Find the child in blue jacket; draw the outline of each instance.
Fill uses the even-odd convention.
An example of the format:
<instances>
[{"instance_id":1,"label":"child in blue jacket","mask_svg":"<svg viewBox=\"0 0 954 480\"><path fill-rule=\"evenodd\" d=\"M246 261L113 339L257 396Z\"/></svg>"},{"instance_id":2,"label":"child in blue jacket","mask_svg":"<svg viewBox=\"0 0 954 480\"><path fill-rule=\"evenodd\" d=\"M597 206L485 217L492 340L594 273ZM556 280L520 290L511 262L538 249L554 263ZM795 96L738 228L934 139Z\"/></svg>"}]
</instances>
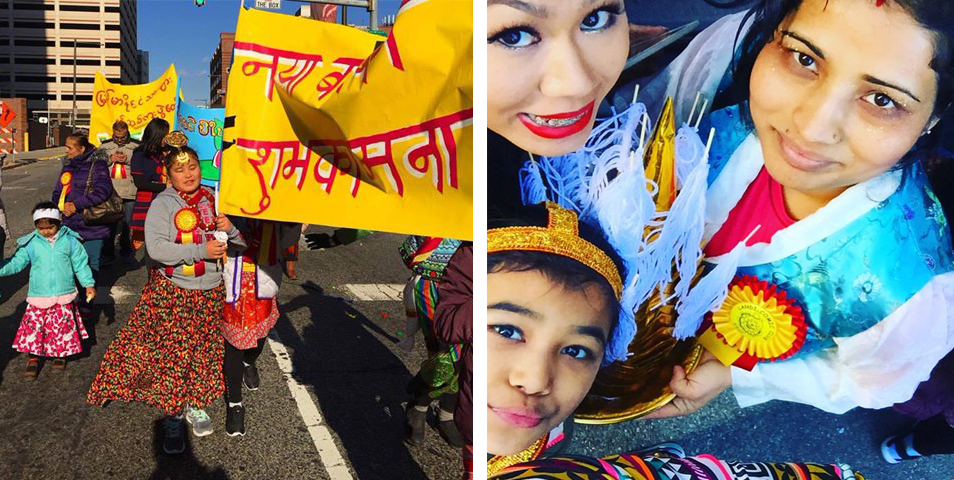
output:
<instances>
[{"instance_id":1,"label":"child in blue jacket","mask_svg":"<svg viewBox=\"0 0 954 480\"><path fill-rule=\"evenodd\" d=\"M37 230L17 240L17 249L12 258L0 262L0 277L13 275L31 266L27 301L28 305L13 343L13 348L20 352L29 354L24 377L36 379L39 368L39 357L53 357L53 372L60 371L66 367L66 357L80 353L82 349L80 337L89 338L74 303L77 293L74 281L74 275L85 290L86 299L89 303L95 296L93 275L88 263L88 257L78 234L67 227L61 227L62 218L57 206L51 202L41 202L33 209L33 219Z\"/></svg>"}]
</instances>

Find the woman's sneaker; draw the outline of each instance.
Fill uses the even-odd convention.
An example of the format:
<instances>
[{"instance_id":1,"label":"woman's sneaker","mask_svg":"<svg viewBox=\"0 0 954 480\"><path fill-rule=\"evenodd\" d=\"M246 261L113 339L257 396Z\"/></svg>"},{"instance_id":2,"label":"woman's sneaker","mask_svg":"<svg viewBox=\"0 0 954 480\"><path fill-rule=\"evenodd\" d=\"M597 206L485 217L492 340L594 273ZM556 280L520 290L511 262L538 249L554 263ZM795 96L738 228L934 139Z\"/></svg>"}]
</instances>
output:
<instances>
[{"instance_id":1,"label":"woman's sneaker","mask_svg":"<svg viewBox=\"0 0 954 480\"><path fill-rule=\"evenodd\" d=\"M253 364L251 365L245 365L244 369L243 378L243 382L245 386L248 390L253 391L258 389L260 385L260 380L258 371L256 366Z\"/></svg>"},{"instance_id":2,"label":"woman's sneaker","mask_svg":"<svg viewBox=\"0 0 954 480\"><path fill-rule=\"evenodd\" d=\"M182 453L185 449L185 439L182 430L182 421L181 417L166 417L163 423L164 431L163 449L165 453L172 455Z\"/></svg>"},{"instance_id":3,"label":"woman's sneaker","mask_svg":"<svg viewBox=\"0 0 954 480\"><path fill-rule=\"evenodd\" d=\"M897 436L891 436L885 439L881 445L881 452L884 459L890 464L897 464L904 460L909 460L923 456L913 448L913 434L909 434L903 437Z\"/></svg>"},{"instance_id":4,"label":"woman's sneaker","mask_svg":"<svg viewBox=\"0 0 954 480\"><path fill-rule=\"evenodd\" d=\"M227 406L226 427L226 432L228 436L244 436L246 432L244 420L244 407L241 405Z\"/></svg>"},{"instance_id":5,"label":"woman's sneaker","mask_svg":"<svg viewBox=\"0 0 954 480\"><path fill-rule=\"evenodd\" d=\"M214 432L210 416L204 410L198 409L193 409L187 406L185 412L185 417L188 423L191 425L193 434L197 437L201 437L209 435Z\"/></svg>"}]
</instances>

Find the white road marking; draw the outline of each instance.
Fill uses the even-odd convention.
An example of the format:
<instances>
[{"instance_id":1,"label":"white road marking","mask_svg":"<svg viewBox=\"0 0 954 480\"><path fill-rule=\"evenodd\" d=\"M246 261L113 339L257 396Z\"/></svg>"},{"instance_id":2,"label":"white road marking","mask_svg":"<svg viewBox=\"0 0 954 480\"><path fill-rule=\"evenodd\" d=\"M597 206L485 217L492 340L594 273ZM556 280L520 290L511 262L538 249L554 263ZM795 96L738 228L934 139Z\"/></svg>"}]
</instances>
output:
<instances>
[{"instance_id":1,"label":"white road marking","mask_svg":"<svg viewBox=\"0 0 954 480\"><path fill-rule=\"evenodd\" d=\"M292 396L295 400L303 420L318 452L321 462L332 479L353 479L347 463L334 441L331 430L323 421L319 408L306 388L293 377L293 367L290 357L281 340L276 330L272 329L268 337L268 343L287 382L288 387Z\"/></svg>"},{"instance_id":2,"label":"white road marking","mask_svg":"<svg viewBox=\"0 0 954 480\"><path fill-rule=\"evenodd\" d=\"M365 301L401 301L405 284L345 284L344 286L355 299Z\"/></svg>"}]
</instances>

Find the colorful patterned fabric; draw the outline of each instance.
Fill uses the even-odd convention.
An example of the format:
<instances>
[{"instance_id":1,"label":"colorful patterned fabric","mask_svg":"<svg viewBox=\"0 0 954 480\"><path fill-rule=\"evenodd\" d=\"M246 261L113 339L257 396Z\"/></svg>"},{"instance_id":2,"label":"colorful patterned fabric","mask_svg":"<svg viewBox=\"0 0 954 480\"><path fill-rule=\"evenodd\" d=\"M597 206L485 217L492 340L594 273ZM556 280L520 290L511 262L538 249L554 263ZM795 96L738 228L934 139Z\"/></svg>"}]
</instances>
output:
<instances>
[{"instance_id":1,"label":"colorful patterned fabric","mask_svg":"<svg viewBox=\"0 0 954 480\"><path fill-rule=\"evenodd\" d=\"M224 309L224 317L222 325L222 335L228 343L240 350L246 350L256 347L259 339L264 338L276 323L279 316L276 298L260 299L256 298L255 275L254 271L243 271L241 282L241 292L237 301L232 304L226 303Z\"/></svg>"},{"instance_id":2,"label":"colorful patterned fabric","mask_svg":"<svg viewBox=\"0 0 954 480\"><path fill-rule=\"evenodd\" d=\"M944 214L919 161L913 160L896 172L888 172L883 175L900 174L900 185L879 205L827 238L781 260L763 264L740 266L737 275L752 275L782 288L803 307L809 330L805 345L795 358L835 345L832 337L848 337L863 332L881 321L910 299L934 277L954 270L950 232ZM713 112L706 120L702 132L714 127L716 131L710 157L710 187L720 177L735 152L752 131L746 124L737 106Z\"/></svg>"},{"instance_id":3,"label":"colorful patterned fabric","mask_svg":"<svg viewBox=\"0 0 954 480\"><path fill-rule=\"evenodd\" d=\"M408 237L398 249L403 261L413 272L434 280L440 280L449 261L460 245L462 241L451 239L442 239L435 237L412 236Z\"/></svg>"},{"instance_id":4,"label":"colorful patterned fabric","mask_svg":"<svg viewBox=\"0 0 954 480\"><path fill-rule=\"evenodd\" d=\"M863 475L853 472L847 465L799 463L756 463L726 462L709 455L682 458L663 454L643 453L637 454L622 454L599 458L576 456L547 457L506 468L488 478L496 480L536 479L587 480L864 480Z\"/></svg>"},{"instance_id":5,"label":"colorful patterned fabric","mask_svg":"<svg viewBox=\"0 0 954 480\"><path fill-rule=\"evenodd\" d=\"M84 339L88 338L88 334L74 305L72 303L54 305L48 308L39 308L32 305L28 305L16 335L13 342L13 348L20 352L39 356L60 358L81 353L82 349L80 338Z\"/></svg>"},{"instance_id":6,"label":"colorful patterned fabric","mask_svg":"<svg viewBox=\"0 0 954 480\"><path fill-rule=\"evenodd\" d=\"M131 161L131 171L134 181L138 180L137 185L137 191L133 208L132 220L130 224L131 236L133 240L144 242L145 238L144 233L146 216L152 201L157 193L161 192L165 187L166 181L161 159L157 157L152 157L142 152L134 152ZM138 185L149 185L147 190Z\"/></svg>"},{"instance_id":7,"label":"colorful patterned fabric","mask_svg":"<svg viewBox=\"0 0 954 480\"><path fill-rule=\"evenodd\" d=\"M422 276L418 280L413 286L414 304L418 320L425 337L430 338L434 337L433 321L438 298L438 282Z\"/></svg>"},{"instance_id":8,"label":"colorful patterned fabric","mask_svg":"<svg viewBox=\"0 0 954 480\"><path fill-rule=\"evenodd\" d=\"M417 317L424 335L429 352L428 358L421 364L420 375L428 386L430 398L437 398L445 394L456 394L458 390L458 382L457 361L460 357L460 345L447 345L436 337L433 324L435 312L438 300L438 282L421 275L413 286L414 303Z\"/></svg>"},{"instance_id":9,"label":"colorful patterned fabric","mask_svg":"<svg viewBox=\"0 0 954 480\"><path fill-rule=\"evenodd\" d=\"M221 286L211 290L191 290L179 288L156 270L151 270L149 281L127 324L109 346L87 397L89 403L99 407L112 400L143 402L159 409L166 415L180 415L186 403L197 409L205 408L225 392L222 371L224 346L220 328L222 321L224 290Z\"/></svg>"}]
</instances>

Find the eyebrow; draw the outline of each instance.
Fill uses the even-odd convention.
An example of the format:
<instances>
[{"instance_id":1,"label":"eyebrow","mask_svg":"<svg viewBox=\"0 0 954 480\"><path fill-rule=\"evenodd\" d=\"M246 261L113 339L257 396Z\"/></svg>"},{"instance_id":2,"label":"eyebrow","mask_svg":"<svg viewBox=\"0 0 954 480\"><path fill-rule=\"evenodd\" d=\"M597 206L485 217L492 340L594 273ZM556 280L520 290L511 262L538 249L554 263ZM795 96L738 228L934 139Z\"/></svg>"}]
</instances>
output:
<instances>
[{"instance_id":1,"label":"eyebrow","mask_svg":"<svg viewBox=\"0 0 954 480\"><path fill-rule=\"evenodd\" d=\"M864 81L881 86L893 89L903 93L920 103L922 101L909 90L895 84L893 84L870 75L865 75L863 78ZM814 53L819 57L824 60L825 56L820 49L810 42L810 41L796 33L783 29L782 34L792 38L804 44Z\"/></svg>"},{"instance_id":2,"label":"eyebrow","mask_svg":"<svg viewBox=\"0 0 954 480\"><path fill-rule=\"evenodd\" d=\"M798 34L791 31L786 30L782 30L782 34L786 36L790 37L804 44L816 55L822 59L826 59L824 53L817 47L808 40Z\"/></svg>"},{"instance_id":3,"label":"eyebrow","mask_svg":"<svg viewBox=\"0 0 954 480\"><path fill-rule=\"evenodd\" d=\"M606 336L606 332L602 328L594 326L577 326L577 333L594 338L601 346L605 348L607 341Z\"/></svg>"},{"instance_id":4,"label":"eyebrow","mask_svg":"<svg viewBox=\"0 0 954 480\"><path fill-rule=\"evenodd\" d=\"M540 313L522 306L507 302L499 302L488 306L488 310L500 310L509 312L533 319L538 319L542 317Z\"/></svg>"},{"instance_id":5,"label":"eyebrow","mask_svg":"<svg viewBox=\"0 0 954 480\"><path fill-rule=\"evenodd\" d=\"M921 104L921 100L910 91L904 88L869 75L866 75L862 78L867 82L878 85L893 89L903 93L907 95Z\"/></svg>"},{"instance_id":6,"label":"eyebrow","mask_svg":"<svg viewBox=\"0 0 954 480\"><path fill-rule=\"evenodd\" d=\"M499 4L508 6L525 12L537 17L546 18L548 15L546 8L541 6L531 4L521 0L488 0L488 7L490 6Z\"/></svg>"}]
</instances>

